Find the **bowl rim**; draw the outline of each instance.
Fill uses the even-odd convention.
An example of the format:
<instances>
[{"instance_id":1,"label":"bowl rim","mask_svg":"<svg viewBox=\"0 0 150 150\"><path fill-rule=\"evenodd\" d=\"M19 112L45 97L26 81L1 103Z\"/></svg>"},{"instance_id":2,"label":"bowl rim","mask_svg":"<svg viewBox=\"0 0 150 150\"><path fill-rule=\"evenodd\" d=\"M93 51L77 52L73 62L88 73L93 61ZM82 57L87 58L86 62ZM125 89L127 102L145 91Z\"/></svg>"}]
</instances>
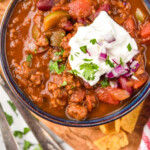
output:
<instances>
[{"instance_id":1,"label":"bowl rim","mask_svg":"<svg viewBox=\"0 0 150 150\"><path fill-rule=\"evenodd\" d=\"M150 81L147 83L139 95L130 103L120 110L104 117L98 119L88 120L82 121L68 120L53 116L54 115L49 114L44 111L40 109L28 98L27 97L19 87L13 78L10 72L7 61L6 52L5 54L6 49L6 45L5 43L6 39L7 25L11 16L12 12L16 5L18 1L19 0L11 0L2 20L1 24L0 33L0 59L2 70L4 74L6 81L9 87L15 96L31 111L42 118L43 118L51 122L61 125L73 127L89 127L101 125L113 121L122 117L133 110L134 109L149 95L150 91Z\"/></svg>"}]
</instances>

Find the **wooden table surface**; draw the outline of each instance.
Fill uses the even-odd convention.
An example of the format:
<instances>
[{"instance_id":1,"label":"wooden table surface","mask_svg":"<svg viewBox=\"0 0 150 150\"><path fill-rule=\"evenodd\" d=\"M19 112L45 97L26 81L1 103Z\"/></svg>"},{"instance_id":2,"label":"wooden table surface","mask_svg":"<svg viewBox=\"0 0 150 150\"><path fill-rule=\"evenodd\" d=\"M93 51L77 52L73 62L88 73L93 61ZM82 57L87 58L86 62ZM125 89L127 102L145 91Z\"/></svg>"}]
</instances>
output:
<instances>
[{"instance_id":1,"label":"wooden table surface","mask_svg":"<svg viewBox=\"0 0 150 150\"><path fill-rule=\"evenodd\" d=\"M71 145L75 150L98 150L97 147L94 146L93 141L103 136L104 136L101 132L98 127L84 128L80 128L66 127L55 124L47 121L41 118L39 119L45 124L53 131L63 139L64 139L64 141ZM136 126L134 131L132 134L128 134L129 144L128 146L122 149L123 150L137 150L140 143L142 132L144 126L146 122L147 122L150 115L150 95L146 100L144 104L144 106L142 110ZM2 0L0 3L0 21L2 18L2 16L10 0ZM1 68L0 69L0 73L2 73Z\"/></svg>"}]
</instances>

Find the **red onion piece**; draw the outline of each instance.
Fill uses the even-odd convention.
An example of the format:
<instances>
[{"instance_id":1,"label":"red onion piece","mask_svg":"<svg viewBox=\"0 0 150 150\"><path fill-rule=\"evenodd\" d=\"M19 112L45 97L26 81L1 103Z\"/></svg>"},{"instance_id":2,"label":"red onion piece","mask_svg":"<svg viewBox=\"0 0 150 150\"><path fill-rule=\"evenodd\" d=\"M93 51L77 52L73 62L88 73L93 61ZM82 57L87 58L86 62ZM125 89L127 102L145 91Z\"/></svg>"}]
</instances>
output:
<instances>
[{"instance_id":1,"label":"red onion piece","mask_svg":"<svg viewBox=\"0 0 150 150\"><path fill-rule=\"evenodd\" d=\"M112 34L107 34L104 38L104 40L108 42L109 43L111 43L117 40L115 38Z\"/></svg>"},{"instance_id":2,"label":"red onion piece","mask_svg":"<svg viewBox=\"0 0 150 150\"><path fill-rule=\"evenodd\" d=\"M112 59L114 63L118 65L118 63L113 59Z\"/></svg>"},{"instance_id":3,"label":"red onion piece","mask_svg":"<svg viewBox=\"0 0 150 150\"><path fill-rule=\"evenodd\" d=\"M102 60L106 60L107 58L107 51L105 47L103 49L102 47L102 52L100 54L99 58Z\"/></svg>"},{"instance_id":4,"label":"red onion piece","mask_svg":"<svg viewBox=\"0 0 150 150\"><path fill-rule=\"evenodd\" d=\"M140 80L135 76L133 74L131 78L138 81Z\"/></svg>"},{"instance_id":5,"label":"red onion piece","mask_svg":"<svg viewBox=\"0 0 150 150\"><path fill-rule=\"evenodd\" d=\"M109 83L112 88L118 88L118 83L114 81L110 81Z\"/></svg>"},{"instance_id":6,"label":"red onion piece","mask_svg":"<svg viewBox=\"0 0 150 150\"><path fill-rule=\"evenodd\" d=\"M132 72L136 72L140 65L138 61L133 61L131 65L130 66L130 67L132 71Z\"/></svg>"},{"instance_id":7,"label":"red onion piece","mask_svg":"<svg viewBox=\"0 0 150 150\"><path fill-rule=\"evenodd\" d=\"M124 75L125 77L129 77L134 73L130 72L127 72L129 73L125 73Z\"/></svg>"},{"instance_id":8,"label":"red onion piece","mask_svg":"<svg viewBox=\"0 0 150 150\"><path fill-rule=\"evenodd\" d=\"M91 56L91 53L87 50L88 55Z\"/></svg>"},{"instance_id":9,"label":"red onion piece","mask_svg":"<svg viewBox=\"0 0 150 150\"><path fill-rule=\"evenodd\" d=\"M118 75L123 74L121 73L125 70L123 66L119 65L118 66L114 68L115 71Z\"/></svg>"},{"instance_id":10,"label":"red onion piece","mask_svg":"<svg viewBox=\"0 0 150 150\"><path fill-rule=\"evenodd\" d=\"M105 75L107 76L105 77L110 78L114 78L116 76L111 72Z\"/></svg>"},{"instance_id":11,"label":"red onion piece","mask_svg":"<svg viewBox=\"0 0 150 150\"><path fill-rule=\"evenodd\" d=\"M118 80L121 87L123 89L127 91L131 94L132 94L132 88L128 86L127 85L128 79L126 77L120 76Z\"/></svg>"}]
</instances>

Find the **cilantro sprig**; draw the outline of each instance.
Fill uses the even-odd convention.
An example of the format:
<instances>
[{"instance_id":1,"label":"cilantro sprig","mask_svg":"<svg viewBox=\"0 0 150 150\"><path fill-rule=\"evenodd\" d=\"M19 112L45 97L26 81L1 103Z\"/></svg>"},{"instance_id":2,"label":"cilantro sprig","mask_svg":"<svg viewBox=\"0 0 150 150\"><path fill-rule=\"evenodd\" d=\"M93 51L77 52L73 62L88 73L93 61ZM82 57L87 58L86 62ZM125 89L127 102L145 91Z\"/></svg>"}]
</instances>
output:
<instances>
[{"instance_id":1,"label":"cilantro sprig","mask_svg":"<svg viewBox=\"0 0 150 150\"><path fill-rule=\"evenodd\" d=\"M61 86L62 87L67 85L67 83L68 82L64 81Z\"/></svg>"},{"instance_id":2,"label":"cilantro sprig","mask_svg":"<svg viewBox=\"0 0 150 150\"><path fill-rule=\"evenodd\" d=\"M80 47L80 49L83 53L87 53L87 46L84 46Z\"/></svg>"},{"instance_id":3,"label":"cilantro sprig","mask_svg":"<svg viewBox=\"0 0 150 150\"><path fill-rule=\"evenodd\" d=\"M122 59L121 57L120 59L120 63L123 67L124 63Z\"/></svg>"},{"instance_id":4,"label":"cilantro sprig","mask_svg":"<svg viewBox=\"0 0 150 150\"><path fill-rule=\"evenodd\" d=\"M14 133L13 133L15 137L17 137L21 139L23 136L24 135L26 135L30 130L30 128L24 128L24 129L23 133L22 131L17 131L19 130L14 131Z\"/></svg>"},{"instance_id":5,"label":"cilantro sprig","mask_svg":"<svg viewBox=\"0 0 150 150\"><path fill-rule=\"evenodd\" d=\"M99 67L98 65L93 63L93 62L89 63L85 63L79 66L80 70L83 70L83 74L82 72L83 77L87 80L94 80L95 78L95 73L98 71Z\"/></svg>"},{"instance_id":6,"label":"cilantro sprig","mask_svg":"<svg viewBox=\"0 0 150 150\"><path fill-rule=\"evenodd\" d=\"M90 44L91 42L94 46L97 42L97 40L96 39L92 39L91 41L90 39Z\"/></svg>"},{"instance_id":7,"label":"cilantro sprig","mask_svg":"<svg viewBox=\"0 0 150 150\"><path fill-rule=\"evenodd\" d=\"M108 79L105 78L100 84L102 88L104 88L108 86L109 86L109 84Z\"/></svg>"},{"instance_id":8,"label":"cilantro sprig","mask_svg":"<svg viewBox=\"0 0 150 150\"><path fill-rule=\"evenodd\" d=\"M25 140L24 143L23 150L28 150L32 145L30 141Z\"/></svg>"},{"instance_id":9,"label":"cilantro sprig","mask_svg":"<svg viewBox=\"0 0 150 150\"><path fill-rule=\"evenodd\" d=\"M16 114L17 115L16 111L16 107L15 106L11 101L7 101L10 106L12 109Z\"/></svg>"},{"instance_id":10,"label":"cilantro sprig","mask_svg":"<svg viewBox=\"0 0 150 150\"><path fill-rule=\"evenodd\" d=\"M31 55L30 53L28 56L27 54L26 61L31 62L33 57L32 53Z\"/></svg>"},{"instance_id":11,"label":"cilantro sprig","mask_svg":"<svg viewBox=\"0 0 150 150\"><path fill-rule=\"evenodd\" d=\"M6 118L9 125L11 126L13 123L13 117L5 112L4 113Z\"/></svg>"},{"instance_id":12,"label":"cilantro sprig","mask_svg":"<svg viewBox=\"0 0 150 150\"><path fill-rule=\"evenodd\" d=\"M79 74L80 74L77 70L73 69L75 70L69 70L68 72L76 76Z\"/></svg>"},{"instance_id":13,"label":"cilantro sprig","mask_svg":"<svg viewBox=\"0 0 150 150\"><path fill-rule=\"evenodd\" d=\"M64 49L60 48L62 50L59 52L54 53L54 55L59 56L61 55L62 56L64 52Z\"/></svg>"},{"instance_id":14,"label":"cilantro sprig","mask_svg":"<svg viewBox=\"0 0 150 150\"><path fill-rule=\"evenodd\" d=\"M106 62L105 60L106 65L108 65L112 68L114 68L114 63L113 63L109 60L109 56L107 56Z\"/></svg>"},{"instance_id":15,"label":"cilantro sprig","mask_svg":"<svg viewBox=\"0 0 150 150\"><path fill-rule=\"evenodd\" d=\"M129 53L132 49L130 42L127 46Z\"/></svg>"},{"instance_id":16,"label":"cilantro sprig","mask_svg":"<svg viewBox=\"0 0 150 150\"><path fill-rule=\"evenodd\" d=\"M56 62L50 61L49 66L49 70L52 71L57 72L55 73L60 74L65 70L65 66L62 64L60 68L57 61Z\"/></svg>"}]
</instances>

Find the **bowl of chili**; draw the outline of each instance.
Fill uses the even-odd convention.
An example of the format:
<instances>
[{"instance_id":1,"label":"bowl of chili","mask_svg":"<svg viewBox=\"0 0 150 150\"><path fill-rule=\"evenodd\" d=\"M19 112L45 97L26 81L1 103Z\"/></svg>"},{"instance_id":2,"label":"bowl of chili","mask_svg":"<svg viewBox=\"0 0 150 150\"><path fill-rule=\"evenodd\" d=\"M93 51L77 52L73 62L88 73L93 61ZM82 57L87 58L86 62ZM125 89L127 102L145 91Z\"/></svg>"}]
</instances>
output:
<instances>
[{"instance_id":1,"label":"bowl of chili","mask_svg":"<svg viewBox=\"0 0 150 150\"><path fill-rule=\"evenodd\" d=\"M5 14L1 25L0 42L0 56L2 68L7 82L14 95L30 110L41 117L52 122L62 125L77 127L88 127L95 126L107 123L117 119L127 114L139 105L150 93L150 87L149 76L150 68L149 64L150 58L148 52L150 48L148 45L150 36L150 24L148 11L145 9L144 5L140 0L135 6L133 0L123 1L119 1L111 0L110 2L98 3L97 1L83 0L81 3L79 0L71 1L61 1L56 4L53 0L37 1L32 0L18 2L17 0L11 1ZM122 30L122 33L129 32L125 35L135 40L139 51L135 52L134 56L125 62L126 58L120 57L119 61L111 59L111 55L107 47L101 49L105 50L98 54L99 63L104 64L104 68L108 67L108 72L103 73L100 77L97 72L100 65L94 61L91 61L97 57L90 49L90 46L102 48L101 44L110 45L114 42L119 43L117 37L108 36L99 42L97 38L87 39L91 45L80 45L78 49L83 53L81 54L74 49L74 37L79 38L84 33L81 29L93 36L89 29L103 14L112 24ZM129 52L133 49L132 44L128 43L126 48ZM78 68L71 61L75 60L76 63L84 61ZM149 1L146 1L147 5L147 9L149 6ZM98 81L94 82L97 77L98 74ZM81 55L78 59L76 55ZM75 45L80 44L76 41ZM148 61L144 58L144 54ZM102 25L105 24L103 20ZM114 50L112 47L111 52ZM119 57L119 54L115 56Z\"/></svg>"}]
</instances>

